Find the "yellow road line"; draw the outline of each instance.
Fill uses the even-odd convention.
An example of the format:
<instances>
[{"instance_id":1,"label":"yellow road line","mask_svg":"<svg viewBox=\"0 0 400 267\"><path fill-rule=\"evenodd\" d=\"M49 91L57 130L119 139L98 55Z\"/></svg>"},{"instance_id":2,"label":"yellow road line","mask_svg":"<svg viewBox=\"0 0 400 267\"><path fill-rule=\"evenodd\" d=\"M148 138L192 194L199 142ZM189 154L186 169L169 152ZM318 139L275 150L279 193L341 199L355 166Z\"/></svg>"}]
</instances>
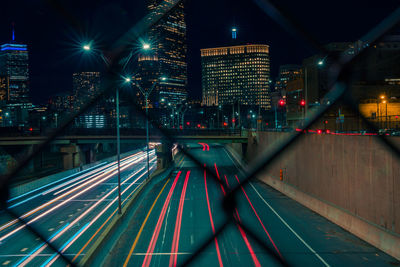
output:
<instances>
[{"instance_id":1,"label":"yellow road line","mask_svg":"<svg viewBox=\"0 0 400 267\"><path fill-rule=\"evenodd\" d=\"M110 219L115 215L118 210L118 208L114 210L114 211L106 220L96 231L75 256L72 260L73 263L77 258L83 251L93 239L101 230ZM137 188L130 193L130 195L121 203L123 204L135 193Z\"/></svg>"},{"instance_id":2,"label":"yellow road line","mask_svg":"<svg viewBox=\"0 0 400 267\"><path fill-rule=\"evenodd\" d=\"M101 230L107 223L115 214L118 210L119 209L115 209L114 211L106 220L96 231L85 244L75 256L72 260L72 262L74 262L88 245L89 245L94 238ZM178 164L178 165L181 164L185 157L184 155ZM164 186L162 190L164 190L165 186L170 181L168 180ZM128 196L128 198L124 200L124 202L128 199L129 199L130 196ZM157 198L155 201L157 201L158 197ZM131 194L133 194L134 190ZM162 192L161 190L160 194L161 196L161 192ZM155 204L154 202L153 206ZM151 213L151 210L150 211ZM133 250L132 251L133 253Z\"/></svg>"},{"instance_id":3,"label":"yellow road line","mask_svg":"<svg viewBox=\"0 0 400 267\"><path fill-rule=\"evenodd\" d=\"M164 190L170 179L168 179L161 190L157 197L153 203L142 225L135 239L133 244L125 261L123 265L123 267L126 267L130 259L135 248L143 230L152 211L156 203Z\"/></svg>"}]
</instances>

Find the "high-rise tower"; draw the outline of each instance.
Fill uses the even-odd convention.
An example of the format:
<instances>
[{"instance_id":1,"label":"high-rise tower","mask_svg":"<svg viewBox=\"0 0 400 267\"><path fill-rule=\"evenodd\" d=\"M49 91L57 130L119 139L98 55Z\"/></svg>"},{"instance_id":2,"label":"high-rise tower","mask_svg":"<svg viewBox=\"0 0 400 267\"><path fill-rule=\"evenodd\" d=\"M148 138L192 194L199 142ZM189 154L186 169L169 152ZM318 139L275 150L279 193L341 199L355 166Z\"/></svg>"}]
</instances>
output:
<instances>
[{"instance_id":1,"label":"high-rise tower","mask_svg":"<svg viewBox=\"0 0 400 267\"><path fill-rule=\"evenodd\" d=\"M0 75L3 76L8 77L8 84L6 100L12 102L25 103L29 102L29 70L28 53L28 49L26 44L17 44L15 40L15 34L13 28L12 35L12 39L10 43L5 44L1 45L0 52Z\"/></svg>"},{"instance_id":2,"label":"high-rise tower","mask_svg":"<svg viewBox=\"0 0 400 267\"><path fill-rule=\"evenodd\" d=\"M256 44L254 45L239 45L235 46L201 49L202 77L203 105L210 106L233 104L237 101L242 105L257 105L264 109L271 109L271 99L269 82L270 78L270 69L269 46L262 44Z\"/></svg>"},{"instance_id":3,"label":"high-rise tower","mask_svg":"<svg viewBox=\"0 0 400 267\"><path fill-rule=\"evenodd\" d=\"M141 58L142 66L145 66L145 73L141 74L143 82L147 80L157 81L158 83L150 98L152 101L153 106L157 106L161 101L165 103L177 104L183 101L187 98L187 55L186 32L185 9L184 3L180 2L170 10L166 16L159 21L153 26L148 34L149 41L151 44L151 51L146 52L148 53L146 58ZM148 10L155 13L161 5L173 5L177 1L157 0L148 0ZM153 61L148 65L147 59ZM159 77L165 77L165 79L160 80ZM153 70L149 70L149 67L154 68ZM151 76L159 76L157 77L149 77Z\"/></svg>"}]
</instances>

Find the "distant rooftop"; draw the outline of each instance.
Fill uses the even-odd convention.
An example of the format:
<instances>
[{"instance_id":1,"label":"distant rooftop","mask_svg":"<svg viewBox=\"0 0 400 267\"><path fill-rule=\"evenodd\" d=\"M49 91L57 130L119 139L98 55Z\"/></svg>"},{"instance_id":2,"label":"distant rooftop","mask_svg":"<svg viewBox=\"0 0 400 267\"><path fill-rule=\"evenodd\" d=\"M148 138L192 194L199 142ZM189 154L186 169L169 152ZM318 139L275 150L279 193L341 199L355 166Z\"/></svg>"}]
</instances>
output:
<instances>
[{"instance_id":1,"label":"distant rooftop","mask_svg":"<svg viewBox=\"0 0 400 267\"><path fill-rule=\"evenodd\" d=\"M10 44L5 44L1 45L1 46L0 50L3 51L7 51L11 50L16 51L27 51L27 45L23 44L16 44L12 43Z\"/></svg>"}]
</instances>

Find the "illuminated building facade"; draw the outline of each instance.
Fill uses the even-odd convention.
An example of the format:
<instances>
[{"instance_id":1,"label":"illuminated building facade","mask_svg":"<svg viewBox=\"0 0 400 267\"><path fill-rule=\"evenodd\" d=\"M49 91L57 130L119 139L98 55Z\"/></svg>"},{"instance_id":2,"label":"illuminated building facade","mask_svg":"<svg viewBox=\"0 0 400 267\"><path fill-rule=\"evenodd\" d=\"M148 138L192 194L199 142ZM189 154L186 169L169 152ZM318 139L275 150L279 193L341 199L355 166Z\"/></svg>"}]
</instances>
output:
<instances>
[{"instance_id":1,"label":"illuminated building facade","mask_svg":"<svg viewBox=\"0 0 400 267\"><path fill-rule=\"evenodd\" d=\"M258 105L264 109L271 109L271 100L269 83L270 77L270 68L269 45L241 45L235 46L205 49L201 49L202 75L202 91L203 105L210 106L232 104L238 102L243 105Z\"/></svg>"},{"instance_id":2,"label":"illuminated building facade","mask_svg":"<svg viewBox=\"0 0 400 267\"><path fill-rule=\"evenodd\" d=\"M20 103L25 103L30 102L29 93L29 71L28 54L28 50L27 45L23 44L17 44L12 42L9 44L5 44L1 45L0 52L0 75L8 77L8 84L6 100L11 102Z\"/></svg>"},{"instance_id":3,"label":"illuminated building facade","mask_svg":"<svg viewBox=\"0 0 400 267\"><path fill-rule=\"evenodd\" d=\"M94 97L96 93L100 91L100 72L81 72L77 73L73 73L73 94L75 98L74 107L75 110L79 110L81 106L88 101L89 101Z\"/></svg>"},{"instance_id":4,"label":"illuminated building facade","mask_svg":"<svg viewBox=\"0 0 400 267\"><path fill-rule=\"evenodd\" d=\"M151 29L148 37L151 44L151 50L143 55L139 58L142 68L139 72L143 70L142 79L144 83L153 82L157 80L158 84L155 89L150 98L153 106L159 106L163 98L163 103L170 103L174 105L178 104L187 99L187 55L186 32L185 9L184 3L180 2L176 6L172 8L170 12L155 25ZM167 8L172 5L177 1L155 0L148 0L148 10L156 14L165 6ZM159 77L165 77L166 79L160 81Z\"/></svg>"},{"instance_id":5,"label":"illuminated building facade","mask_svg":"<svg viewBox=\"0 0 400 267\"><path fill-rule=\"evenodd\" d=\"M275 91L279 91L286 90L288 82L291 81L298 79L302 77L302 67L298 65L281 65L279 69L279 76L276 80L275 85Z\"/></svg>"},{"instance_id":6,"label":"illuminated building facade","mask_svg":"<svg viewBox=\"0 0 400 267\"><path fill-rule=\"evenodd\" d=\"M79 110L86 103L94 98L96 94L100 91L101 82L100 77L100 72L81 72L73 74L73 86L74 106L74 110ZM89 109L90 110L83 115L79 116L76 120L76 124L78 127L89 128L104 128L106 124L105 111L105 106L100 103L96 103L93 108Z\"/></svg>"}]
</instances>

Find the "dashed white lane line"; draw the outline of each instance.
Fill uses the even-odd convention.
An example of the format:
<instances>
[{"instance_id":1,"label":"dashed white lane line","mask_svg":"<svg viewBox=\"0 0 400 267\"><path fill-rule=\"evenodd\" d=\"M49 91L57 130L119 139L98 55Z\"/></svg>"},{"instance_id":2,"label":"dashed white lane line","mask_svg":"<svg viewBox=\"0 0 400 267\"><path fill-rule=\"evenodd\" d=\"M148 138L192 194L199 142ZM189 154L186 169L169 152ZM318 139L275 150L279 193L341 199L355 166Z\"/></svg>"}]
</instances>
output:
<instances>
[{"instance_id":1,"label":"dashed white lane line","mask_svg":"<svg viewBox=\"0 0 400 267\"><path fill-rule=\"evenodd\" d=\"M293 230L290 226L275 210L261 195L251 182L249 183L256 193L261 199L268 207L281 221L302 243L321 261L324 265L328 267L330 266L314 249L305 241L301 238L299 234Z\"/></svg>"},{"instance_id":2,"label":"dashed white lane line","mask_svg":"<svg viewBox=\"0 0 400 267\"><path fill-rule=\"evenodd\" d=\"M26 251L28 248L24 248L19 251L23 252Z\"/></svg>"},{"instance_id":3,"label":"dashed white lane line","mask_svg":"<svg viewBox=\"0 0 400 267\"><path fill-rule=\"evenodd\" d=\"M9 264L11 261L8 260L2 263L3 266L4 264L4 266Z\"/></svg>"}]
</instances>

